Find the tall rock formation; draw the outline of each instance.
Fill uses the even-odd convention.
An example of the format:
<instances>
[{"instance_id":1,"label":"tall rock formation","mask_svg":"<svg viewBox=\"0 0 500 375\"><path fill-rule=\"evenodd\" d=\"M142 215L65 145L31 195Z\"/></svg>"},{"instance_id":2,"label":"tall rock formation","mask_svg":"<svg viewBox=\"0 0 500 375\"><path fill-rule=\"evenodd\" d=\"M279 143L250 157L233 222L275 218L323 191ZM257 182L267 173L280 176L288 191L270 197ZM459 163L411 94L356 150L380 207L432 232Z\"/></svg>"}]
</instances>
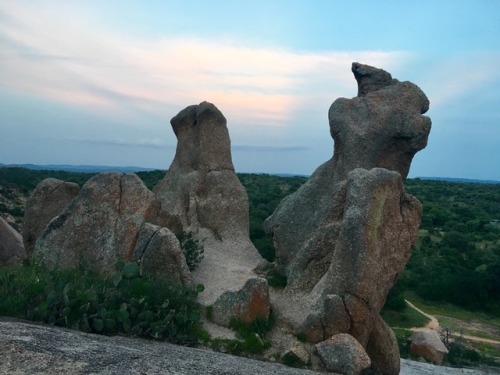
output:
<instances>
[{"instance_id":1,"label":"tall rock formation","mask_svg":"<svg viewBox=\"0 0 500 375\"><path fill-rule=\"evenodd\" d=\"M409 82L400 82L385 71L353 62L352 70L358 83L358 96L352 99L338 98L329 109L330 131L335 144L333 157L318 168L307 182L295 193L283 200L273 214L265 223L265 230L273 236L276 249L277 267L284 270L288 279L287 288L272 299L278 316L293 326L297 333L304 333L311 343L321 342L336 334L347 333L353 336L366 350L374 367L386 374L399 373L399 358L395 336L379 315L389 291L402 271L411 254L411 247L416 239L422 213L421 205L416 199L404 192L403 182L407 175L413 155L426 145L431 123L430 119L422 114L428 110L429 103L424 93L415 85Z\"/></svg>"},{"instance_id":2,"label":"tall rock formation","mask_svg":"<svg viewBox=\"0 0 500 375\"><path fill-rule=\"evenodd\" d=\"M259 316L267 318L269 311L269 299L267 281L256 276L254 269L263 260L249 239L249 210L247 194L237 177L232 163L229 136L224 115L212 104L205 101L200 104L187 107L171 120L171 124L178 141L175 157L164 178L153 190L161 204L161 210L158 221L160 225L168 227L178 234L182 232L192 232L196 238L202 242L204 247L204 258L193 273L193 280L204 285L206 290L199 296L201 304L213 305L213 318L219 324L228 325L230 318L235 318L250 321Z\"/></svg>"}]
</instances>

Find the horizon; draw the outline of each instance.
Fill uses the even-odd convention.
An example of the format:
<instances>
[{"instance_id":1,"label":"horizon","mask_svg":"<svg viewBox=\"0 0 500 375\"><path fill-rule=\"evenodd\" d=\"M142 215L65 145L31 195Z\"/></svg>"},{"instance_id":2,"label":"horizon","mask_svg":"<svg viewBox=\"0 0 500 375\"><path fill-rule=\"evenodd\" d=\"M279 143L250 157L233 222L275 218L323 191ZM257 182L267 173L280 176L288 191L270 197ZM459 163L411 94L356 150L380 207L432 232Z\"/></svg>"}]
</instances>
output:
<instances>
[{"instance_id":1,"label":"horizon","mask_svg":"<svg viewBox=\"0 0 500 375\"><path fill-rule=\"evenodd\" d=\"M0 162L0 168L23 168L38 171L48 171L52 170L79 173L96 173L111 172L126 173L149 172L158 171L167 172L168 168L150 168L138 166L122 166L100 165L81 165L59 164L52 164L40 165L31 163L21 164L5 164ZM457 182L472 182L500 184L500 180L482 179L474 179L458 177L436 176L418 176L410 177L410 176L406 179L418 179ZM271 173L255 171L241 171L235 170L235 174L264 174L285 177L302 177L309 178L311 175L288 173Z\"/></svg>"},{"instance_id":2,"label":"horizon","mask_svg":"<svg viewBox=\"0 0 500 375\"><path fill-rule=\"evenodd\" d=\"M305 2L299 0L281 1L230 2L215 0L209 3L192 0L158 2L77 0L64 2L19 0L0 4L0 163L7 164L123 166L138 165L154 169L168 169L175 153L176 139L169 123L170 119L187 106L206 100L215 104L226 118L232 145L233 164L239 173L311 175L318 166L333 156L333 145L327 118L328 109L337 97L356 97L357 85L351 70L351 62L356 61L386 70L396 79L416 83L430 99L429 116L433 123L427 147L414 156L409 178L432 177L500 181L500 70L490 68L500 64L500 2L490 0L457 2L450 0L435 2L427 0L415 4L386 0L377 3L329 1Z\"/></svg>"}]
</instances>

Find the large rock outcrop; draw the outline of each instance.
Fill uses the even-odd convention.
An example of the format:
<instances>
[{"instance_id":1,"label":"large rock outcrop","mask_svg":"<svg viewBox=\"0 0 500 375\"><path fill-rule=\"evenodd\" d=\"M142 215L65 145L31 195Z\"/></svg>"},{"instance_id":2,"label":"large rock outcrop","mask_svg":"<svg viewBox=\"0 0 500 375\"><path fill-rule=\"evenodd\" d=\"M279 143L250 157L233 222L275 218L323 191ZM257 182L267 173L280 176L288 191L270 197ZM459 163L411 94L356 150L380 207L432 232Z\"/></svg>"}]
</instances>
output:
<instances>
[{"instance_id":1,"label":"large rock outcrop","mask_svg":"<svg viewBox=\"0 0 500 375\"><path fill-rule=\"evenodd\" d=\"M7 265L14 265L19 264L23 261L27 259L27 255L22 240L22 236L3 219L3 217L0 217L0 266Z\"/></svg>"},{"instance_id":2,"label":"large rock outcrop","mask_svg":"<svg viewBox=\"0 0 500 375\"><path fill-rule=\"evenodd\" d=\"M158 211L158 204L153 195L135 174L104 173L93 177L83 186L78 195L74 198L60 215L52 219L40 238L36 241L35 255L40 257L49 267L75 267L81 265L88 265L103 273L111 273L117 260L132 260L140 228L144 222L150 218L155 217Z\"/></svg>"},{"instance_id":3,"label":"large rock outcrop","mask_svg":"<svg viewBox=\"0 0 500 375\"><path fill-rule=\"evenodd\" d=\"M284 291L274 293L273 301L278 315L315 344L339 333L349 333L366 349L373 366L384 373L395 374L399 372L399 359L395 337L379 315L388 293L409 259L421 220L422 210L420 203L404 191L403 182L415 153L426 145L431 123L430 118L421 115L427 111L429 103L424 93L413 83L396 81L385 71L353 62L352 70L358 83L358 96L352 99L339 98L333 103L329 111L330 131L335 143L333 157L318 168L307 182L295 193L283 200L273 214L265 223L265 230L273 236L276 250L277 267L284 270L289 282Z\"/></svg>"},{"instance_id":4,"label":"large rock outcrop","mask_svg":"<svg viewBox=\"0 0 500 375\"><path fill-rule=\"evenodd\" d=\"M78 184L64 181L53 178L47 178L38 184L26 203L26 207L24 217L23 234L23 240L28 256L31 256L35 248L36 241L43 233L48 223L55 217L60 215L65 209L71 200L78 195L80 188Z\"/></svg>"},{"instance_id":5,"label":"large rock outcrop","mask_svg":"<svg viewBox=\"0 0 500 375\"><path fill-rule=\"evenodd\" d=\"M213 305L214 321L227 325L232 318L250 321L259 316L266 319L269 312L269 299L267 281L257 276L254 270L263 260L249 238L249 210L247 194L237 177L232 163L229 136L224 115L212 104L205 101L200 104L187 107L171 120L171 124L178 141L175 157L164 178L153 190L161 204L161 210L158 221L162 225L170 228L178 234L182 232L191 232L204 245L204 258L193 273L193 281L205 285L205 290L198 298L203 305Z\"/></svg>"}]
</instances>

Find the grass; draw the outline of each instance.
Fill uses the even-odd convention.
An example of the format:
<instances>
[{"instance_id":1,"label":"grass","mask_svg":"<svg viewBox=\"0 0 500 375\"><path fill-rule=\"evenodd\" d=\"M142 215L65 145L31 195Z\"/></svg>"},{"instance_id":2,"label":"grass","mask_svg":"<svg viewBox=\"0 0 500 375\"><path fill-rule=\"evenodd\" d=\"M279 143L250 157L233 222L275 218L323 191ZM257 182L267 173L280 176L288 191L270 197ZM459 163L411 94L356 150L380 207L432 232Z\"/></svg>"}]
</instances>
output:
<instances>
[{"instance_id":1,"label":"grass","mask_svg":"<svg viewBox=\"0 0 500 375\"><path fill-rule=\"evenodd\" d=\"M485 355L499 359L500 359L500 345L496 345L487 343L473 342L469 342L470 345L475 349Z\"/></svg>"},{"instance_id":2,"label":"grass","mask_svg":"<svg viewBox=\"0 0 500 375\"><path fill-rule=\"evenodd\" d=\"M230 327L237 333L237 340L221 339L211 339L210 342L212 347L217 350L235 355L250 354L260 354L271 347L271 343L266 338L267 333L270 331L274 323L274 319L272 314L269 319L258 318L249 324L236 320L231 321Z\"/></svg>"},{"instance_id":3,"label":"grass","mask_svg":"<svg viewBox=\"0 0 500 375\"><path fill-rule=\"evenodd\" d=\"M412 308L407 306L401 311L396 311L388 309L382 310L381 315L382 317L388 325L394 328L402 328L406 329L416 327L421 327L426 325L430 320L425 316L421 314Z\"/></svg>"},{"instance_id":4,"label":"grass","mask_svg":"<svg viewBox=\"0 0 500 375\"><path fill-rule=\"evenodd\" d=\"M500 317L490 314L484 312L472 311L447 303L443 303L435 302L431 303L424 300L416 294L412 292L405 292L404 294L405 298L412 302L416 306L429 314L442 317L449 317L466 322L471 322L473 321L490 325L500 329Z\"/></svg>"}]
</instances>

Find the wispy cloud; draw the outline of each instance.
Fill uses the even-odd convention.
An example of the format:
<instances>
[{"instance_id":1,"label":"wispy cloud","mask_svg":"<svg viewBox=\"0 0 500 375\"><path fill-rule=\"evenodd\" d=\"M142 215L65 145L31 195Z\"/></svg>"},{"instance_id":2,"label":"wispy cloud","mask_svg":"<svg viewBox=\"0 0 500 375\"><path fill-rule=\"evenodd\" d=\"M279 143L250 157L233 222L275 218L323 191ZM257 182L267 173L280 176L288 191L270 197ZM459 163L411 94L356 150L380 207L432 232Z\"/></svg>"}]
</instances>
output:
<instances>
[{"instance_id":1,"label":"wispy cloud","mask_svg":"<svg viewBox=\"0 0 500 375\"><path fill-rule=\"evenodd\" d=\"M173 148L175 149L176 145L171 145L167 143L163 140L158 138L141 139L134 141L119 138L117 139L82 139L70 138L68 139L62 139L59 141L82 143L96 145L114 146L135 147L154 148L158 149Z\"/></svg>"},{"instance_id":2,"label":"wispy cloud","mask_svg":"<svg viewBox=\"0 0 500 375\"><path fill-rule=\"evenodd\" d=\"M488 88L500 85L500 70L494 67L500 66L500 52L475 52L473 53L464 53L457 55L452 55L439 61L422 76L421 84L431 101L431 109L434 110L453 103L454 107L461 106L461 102L471 96L476 97L480 91L482 96L488 92Z\"/></svg>"},{"instance_id":3,"label":"wispy cloud","mask_svg":"<svg viewBox=\"0 0 500 375\"><path fill-rule=\"evenodd\" d=\"M45 8L43 12L34 5L24 5L14 2L0 4L3 21L0 25L0 80L11 89L118 115L126 116L132 107L164 114L165 106L181 108L205 100L214 102L232 122L271 126L285 126L293 112L302 107L307 107L318 98L333 98L355 92L355 84L349 71L351 61L362 61L389 69L408 60L412 56L405 52L387 52L379 51L302 53L286 50L278 50L197 39L186 39L173 36L151 41L120 35L114 35L89 23L77 14L70 14Z\"/></svg>"}]
</instances>

